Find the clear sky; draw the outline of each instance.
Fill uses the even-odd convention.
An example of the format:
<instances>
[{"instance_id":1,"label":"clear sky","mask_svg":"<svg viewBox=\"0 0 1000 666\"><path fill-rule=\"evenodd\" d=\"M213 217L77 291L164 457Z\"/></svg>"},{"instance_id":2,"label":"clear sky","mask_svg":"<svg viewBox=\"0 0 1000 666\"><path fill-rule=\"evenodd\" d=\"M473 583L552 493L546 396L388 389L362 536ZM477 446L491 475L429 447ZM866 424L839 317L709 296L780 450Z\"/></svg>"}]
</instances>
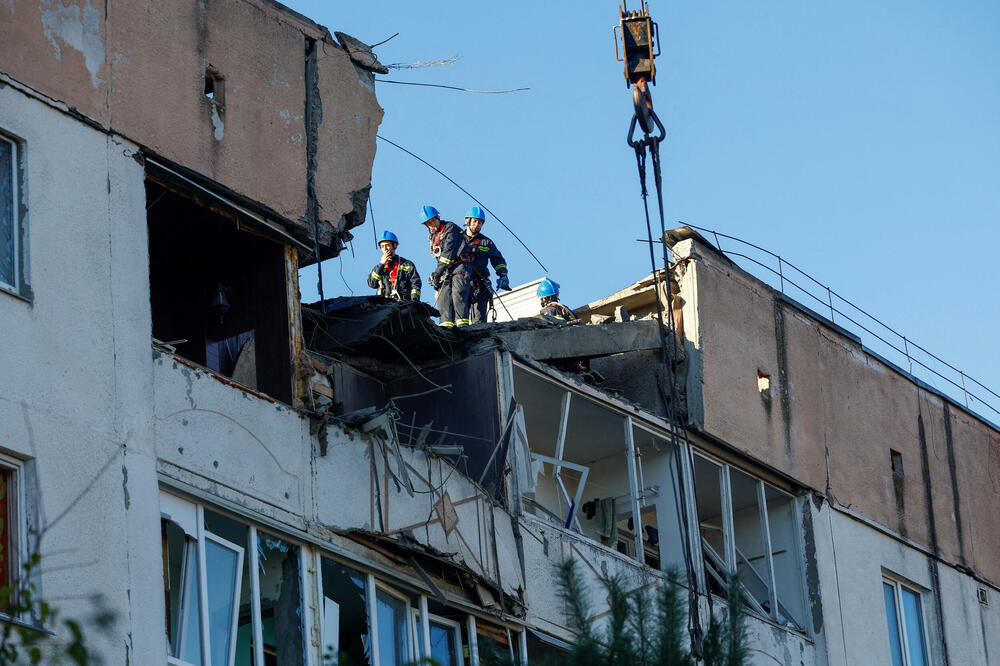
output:
<instances>
[{"instance_id":1,"label":"clear sky","mask_svg":"<svg viewBox=\"0 0 1000 666\"><path fill-rule=\"evenodd\" d=\"M808 3L799 1L731 2L653 0L650 9L663 41L653 103L668 132L662 150L667 228L682 220L751 241L779 254L907 336L1000 393L996 253L1000 237L1000 3L983 0ZM618 3L609 0L467 3L291 0L285 4L324 25L374 44L399 31L399 35L375 50L385 65L460 56L453 66L394 70L384 78L491 90L530 87L531 91L493 96L377 82L378 100L386 112L379 133L427 159L476 195L524 240L562 287L563 301L574 307L612 293L649 273L644 221L633 153L624 141L632 111L620 64L615 60L611 29L618 19ZM425 278L434 266L416 213L424 202L438 206L445 218L460 221L472 201L434 172L388 144L379 142L373 173L372 203L377 232L389 228L401 237L400 253L414 261ZM370 216L343 257L323 263L325 295L370 294L364 279L378 258ZM488 219L484 230L505 252L514 285L543 276L543 271L496 221ZM302 272L303 300L316 300L315 269ZM1000 416L986 408L980 413L998 423Z\"/></svg>"}]
</instances>

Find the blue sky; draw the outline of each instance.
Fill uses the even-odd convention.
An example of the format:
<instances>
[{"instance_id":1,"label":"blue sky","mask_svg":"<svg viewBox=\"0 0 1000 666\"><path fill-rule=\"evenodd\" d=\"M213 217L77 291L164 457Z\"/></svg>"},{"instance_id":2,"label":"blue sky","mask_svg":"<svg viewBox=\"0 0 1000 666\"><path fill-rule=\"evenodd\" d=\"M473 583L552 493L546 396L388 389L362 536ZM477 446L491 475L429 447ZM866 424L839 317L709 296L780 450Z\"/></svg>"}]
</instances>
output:
<instances>
[{"instance_id":1,"label":"blue sky","mask_svg":"<svg viewBox=\"0 0 1000 666\"><path fill-rule=\"evenodd\" d=\"M662 147L665 209L668 228L682 220L751 241L779 254L911 339L1000 393L1000 366L994 344L999 324L994 253L1000 233L1000 3L982 1L926 2L654 2L650 6L663 40L653 103L668 132ZM624 141L632 109L610 32L618 17L618 3L605 1L531 3L339 2L295 0L286 4L324 25L372 43L400 34L375 50L384 64L461 57L450 67L395 69L385 78L484 89L532 88L527 92L487 95L382 83L375 87L385 114L380 133L430 161L475 194L524 240L562 286L563 301L573 307L612 293L649 272L644 223L633 153ZM402 238L401 251L426 275L433 266L416 213L422 203L435 204L448 219L459 221L472 201L435 173L390 145L380 142L374 164L372 200L377 232L389 228ZM364 277L377 258L370 220L355 231L354 252L323 264L326 296L369 293ZM513 285L543 276L542 270L493 219L484 228L507 255ZM302 275L303 300L315 300L315 269ZM979 410L996 423L997 413Z\"/></svg>"}]
</instances>

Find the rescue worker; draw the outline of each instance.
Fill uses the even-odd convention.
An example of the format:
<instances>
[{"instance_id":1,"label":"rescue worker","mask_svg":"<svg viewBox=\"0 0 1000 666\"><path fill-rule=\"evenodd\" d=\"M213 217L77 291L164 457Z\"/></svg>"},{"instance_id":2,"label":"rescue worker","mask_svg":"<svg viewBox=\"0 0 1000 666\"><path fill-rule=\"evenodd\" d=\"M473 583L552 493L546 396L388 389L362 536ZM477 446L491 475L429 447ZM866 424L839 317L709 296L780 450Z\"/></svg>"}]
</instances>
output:
<instances>
[{"instance_id":1,"label":"rescue worker","mask_svg":"<svg viewBox=\"0 0 1000 666\"><path fill-rule=\"evenodd\" d=\"M369 286L377 290L377 295L403 301L420 301L421 280L416 268L412 262L395 253L399 243L397 236L389 231L385 231L378 242L378 246L382 253L381 261L373 268L368 278Z\"/></svg>"},{"instance_id":2,"label":"rescue worker","mask_svg":"<svg viewBox=\"0 0 1000 666\"><path fill-rule=\"evenodd\" d=\"M577 320L578 318L572 310L558 302L559 294L559 284L546 277L541 282L537 288L536 292L541 302L541 308L540 315L544 317L551 317L566 322Z\"/></svg>"},{"instance_id":3,"label":"rescue worker","mask_svg":"<svg viewBox=\"0 0 1000 666\"><path fill-rule=\"evenodd\" d=\"M486 321L486 316L493 293L490 283L489 265L491 264L497 276L496 288L510 291L507 267L504 258L493 241L480 232L485 221L485 212L478 206L473 206L466 214L465 218L467 242L470 247L472 261L470 265L471 271L470 323L482 323Z\"/></svg>"},{"instance_id":4,"label":"rescue worker","mask_svg":"<svg viewBox=\"0 0 1000 666\"><path fill-rule=\"evenodd\" d=\"M469 324L470 277L469 272L470 254L465 235L460 228L453 222L441 220L439 212L432 206L426 205L421 208L418 219L429 229L429 241L431 254L437 259L437 266L428 281L436 292L436 304L440 314L439 325L448 328Z\"/></svg>"}]
</instances>

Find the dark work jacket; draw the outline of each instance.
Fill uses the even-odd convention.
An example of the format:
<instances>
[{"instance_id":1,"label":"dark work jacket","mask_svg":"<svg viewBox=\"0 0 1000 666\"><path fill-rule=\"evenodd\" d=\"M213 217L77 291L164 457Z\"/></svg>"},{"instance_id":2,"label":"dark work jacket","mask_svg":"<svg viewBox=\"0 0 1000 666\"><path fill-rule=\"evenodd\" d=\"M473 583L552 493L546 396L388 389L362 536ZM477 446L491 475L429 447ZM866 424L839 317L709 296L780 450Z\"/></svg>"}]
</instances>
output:
<instances>
[{"instance_id":1,"label":"dark work jacket","mask_svg":"<svg viewBox=\"0 0 1000 666\"><path fill-rule=\"evenodd\" d=\"M438 263L434 273L441 276L444 271L458 264L469 262L471 257L464 231L454 223L442 220L439 228L429 234L429 242L432 255L436 257Z\"/></svg>"},{"instance_id":2,"label":"dark work jacket","mask_svg":"<svg viewBox=\"0 0 1000 666\"><path fill-rule=\"evenodd\" d=\"M489 283L489 265L492 264L493 269L498 276L507 274L507 268L505 260L494 242L483 234L479 233L472 237L466 235L466 241L470 248L471 253L472 279L474 283L481 282Z\"/></svg>"},{"instance_id":3,"label":"dark work jacket","mask_svg":"<svg viewBox=\"0 0 1000 666\"><path fill-rule=\"evenodd\" d=\"M549 316L566 321L573 321L579 319L572 310L558 302L552 302L542 308L540 312L541 315Z\"/></svg>"},{"instance_id":4,"label":"dark work jacket","mask_svg":"<svg viewBox=\"0 0 1000 666\"><path fill-rule=\"evenodd\" d=\"M421 280L414 263L396 254L391 261L385 264L380 263L375 266L369 275L368 280L369 286L377 290L377 295L407 301L411 300L420 301Z\"/></svg>"}]
</instances>

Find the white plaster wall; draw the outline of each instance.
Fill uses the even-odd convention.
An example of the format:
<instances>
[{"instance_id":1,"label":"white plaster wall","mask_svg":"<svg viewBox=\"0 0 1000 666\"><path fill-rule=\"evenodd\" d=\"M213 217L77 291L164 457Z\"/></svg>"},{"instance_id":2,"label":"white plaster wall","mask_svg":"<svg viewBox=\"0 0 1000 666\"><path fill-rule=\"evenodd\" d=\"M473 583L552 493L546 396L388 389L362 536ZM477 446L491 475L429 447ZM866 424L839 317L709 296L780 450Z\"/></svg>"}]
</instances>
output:
<instances>
[{"instance_id":1,"label":"white plaster wall","mask_svg":"<svg viewBox=\"0 0 1000 666\"><path fill-rule=\"evenodd\" d=\"M973 578L951 567L937 563L925 553L824 504L814 515L824 625L830 664L890 663L887 622L882 589L883 568L929 591L922 598L931 664L945 664L945 649L949 664L993 664L1000 656L1000 608L996 603L996 590L989 590L993 603L987 608L978 603L976 596L977 583ZM940 597L944 630L943 637L935 597ZM937 570L937 582L930 572Z\"/></svg>"},{"instance_id":2,"label":"white plaster wall","mask_svg":"<svg viewBox=\"0 0 1000 666\"><path fill-rule=\"evenodd\" d=\"M151 437L148 267L142 166L132 158L136 148L95 130L10 87L0 87L0 128L22 139L27 168L23 191L28 203L32 303L0 293L0 447L27 461L27 509L32 527L43 534L41 592L65 617L86 618L92 609L87 597L100 594L118 617L110 633L87 632L109 663L163 664L161 604L128 602L162 597L157 576L151 576L147 563L159 561L158 513L155 498L155 468ZM62 638L66 629L53 627Z\"/></svg>"},{"instance_id":3,"label":"white plaster wall","mask_svg":"<svg viewBox=\"0 0 1000 666\"><path fill-rule=\"evenodd\" d=\"M168 354L154 353L153 365L156 451L165 473L210 492L222 487L237 491L240 497L254 498L265 506L256 508L273 517L298 516L297 526L301 526L301 518L312 514L310 464L312 441L307 420L286 406L223 382L211 372L177 360Z\"/></svg>"}]
</instances>

